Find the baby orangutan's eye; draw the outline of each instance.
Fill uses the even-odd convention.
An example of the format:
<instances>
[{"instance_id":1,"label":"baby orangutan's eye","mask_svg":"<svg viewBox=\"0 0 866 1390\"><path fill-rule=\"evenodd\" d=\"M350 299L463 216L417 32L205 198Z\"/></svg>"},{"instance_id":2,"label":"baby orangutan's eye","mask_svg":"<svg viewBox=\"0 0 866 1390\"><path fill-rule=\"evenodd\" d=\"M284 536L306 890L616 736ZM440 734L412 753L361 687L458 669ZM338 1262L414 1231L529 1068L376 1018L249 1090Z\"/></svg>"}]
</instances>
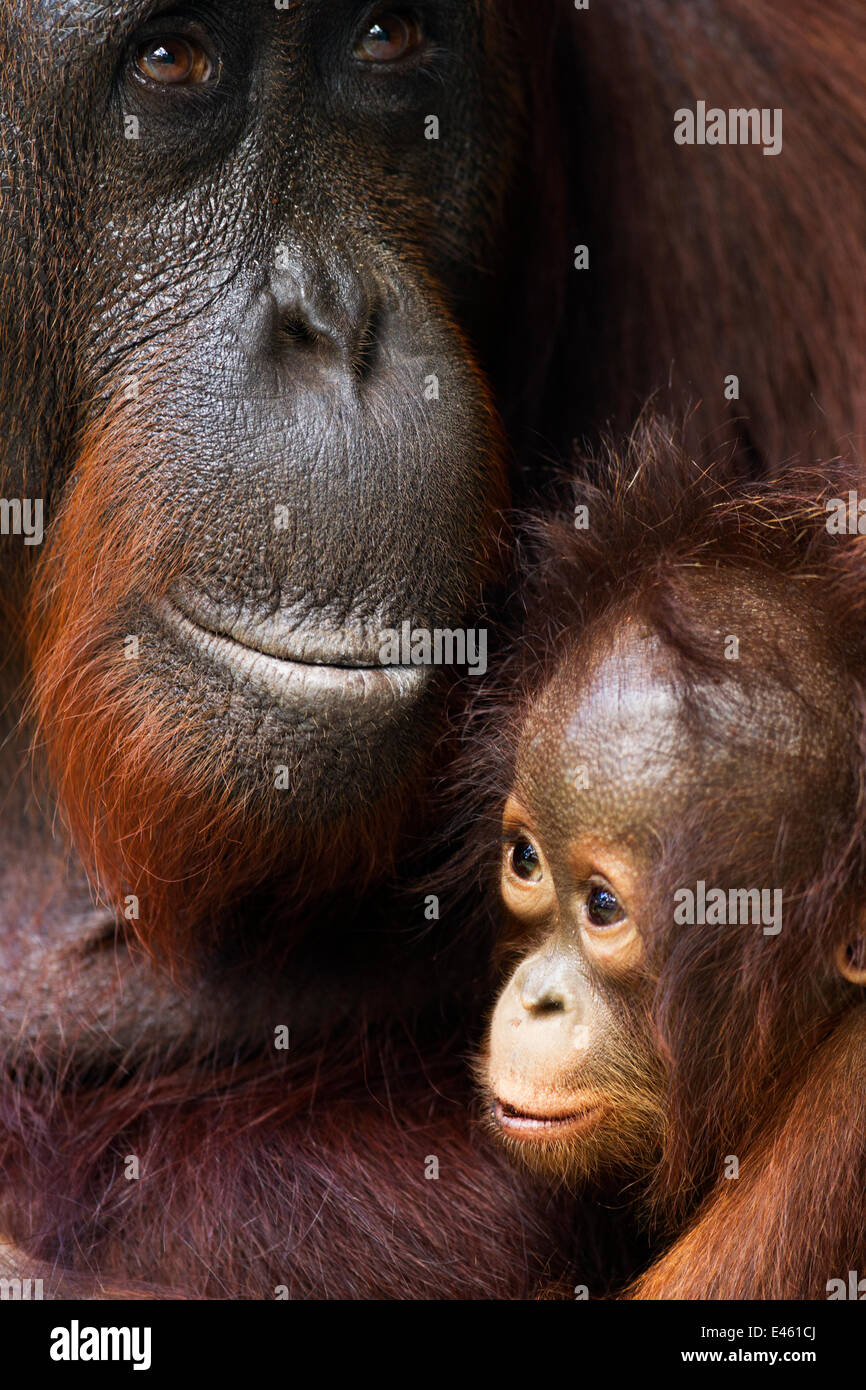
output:
<instances>
[{"instance_id":1,"label":"baby orangutan's eye","mask_svg":"<svg viewBox=\"0 0 866 1390\"><path fill-rule=\"evenodd\" d=\"M529 882L538 882L542 876L542 870L538 854L531 842L527 839L521 838L516 841L511 850L510 858L512 871L520 879Z\"/></svg>"},{"instance_id":2,"label":"baby orangutan's eye","mask_svg":"<svg viewBox=\"0 0 866 1390\"><path fill-rule=\"evenodd\" d=\"M611 926L624 920L626 913L615 893L609 887L597 885L591 888L588 894L586 902L586 910L588 919L591 925L602 928Z\"/></svg>"}]
</instances>

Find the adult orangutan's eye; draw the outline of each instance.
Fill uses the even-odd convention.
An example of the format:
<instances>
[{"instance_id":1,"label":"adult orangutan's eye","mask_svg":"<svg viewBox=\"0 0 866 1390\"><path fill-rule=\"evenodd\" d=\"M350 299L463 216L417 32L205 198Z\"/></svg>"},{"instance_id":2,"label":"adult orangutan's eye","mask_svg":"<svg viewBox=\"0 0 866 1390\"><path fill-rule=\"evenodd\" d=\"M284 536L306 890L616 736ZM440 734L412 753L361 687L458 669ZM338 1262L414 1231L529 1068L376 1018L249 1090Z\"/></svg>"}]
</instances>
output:
<instances>
[{"instance_id":1,"label":"adult orangutan's eye","mask_svg":"<svg viewBox=\"0 0 866 1390\"><path fill-rule=\"evenodd\" d=\"M356 47L356 56L365 62L386 64L396 62L416 51L423 41L424 35L419 23L411 16L397 12L388 12L380 15L371 23Z\"/></svg>"},{"instance_id":2,"label":"adult orangutan's eye","mask_svg":"<svg viewBox=\"0 0 866 1390\"><path fill-rule=\"evenodd\" d=\"M179 35L164 35L150 40L138 47L135 57L135 64L139 72L150 81L160 84L190 86L200 85L213 79L216 69L211 57L197 40Z\"/></svg>"}]
</instances>

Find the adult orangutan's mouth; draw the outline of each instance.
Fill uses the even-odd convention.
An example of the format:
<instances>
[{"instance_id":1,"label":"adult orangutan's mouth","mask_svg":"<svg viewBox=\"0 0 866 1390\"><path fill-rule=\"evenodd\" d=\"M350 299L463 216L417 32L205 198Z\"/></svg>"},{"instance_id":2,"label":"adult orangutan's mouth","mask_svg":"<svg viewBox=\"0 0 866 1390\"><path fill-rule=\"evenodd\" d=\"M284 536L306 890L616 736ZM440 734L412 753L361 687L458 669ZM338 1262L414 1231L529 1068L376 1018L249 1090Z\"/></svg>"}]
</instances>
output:
<instances>
[{"instance_id":1,"label":"adult orangutan's mouth","mask_svg":"<svg viewBox=\"0 0 866 1390\"><path fill-rule=\"evenodd\" d=\"M557 1113L536 1113L518 1108L497 1098L492 1106L496 1124L505 1136L524 1142L550 1142L574 1135L592 1127L602 1116L604 1108L601 1103L590 1102L570 1110L564 1110Z\"/></svg>"},{"instance_id":2,"label":"adult orangutan's mouth","mask_svg":"<svg viewBox=\"0 0 866 1390\"><path fill-rule=\"evenodd\" d=\"M424 667L360 665L347 656L346 664L310 661L275 655L245 644L236 637L212 631L190 618L168 599L157 604L157 612L168 629L192 645L211 664L221 666L239 679L266 694L283 705L299 708L309 705L311 712L340 707L393 706L417 698L426 682L429 671Z\"/></svg>"}]
</instances>

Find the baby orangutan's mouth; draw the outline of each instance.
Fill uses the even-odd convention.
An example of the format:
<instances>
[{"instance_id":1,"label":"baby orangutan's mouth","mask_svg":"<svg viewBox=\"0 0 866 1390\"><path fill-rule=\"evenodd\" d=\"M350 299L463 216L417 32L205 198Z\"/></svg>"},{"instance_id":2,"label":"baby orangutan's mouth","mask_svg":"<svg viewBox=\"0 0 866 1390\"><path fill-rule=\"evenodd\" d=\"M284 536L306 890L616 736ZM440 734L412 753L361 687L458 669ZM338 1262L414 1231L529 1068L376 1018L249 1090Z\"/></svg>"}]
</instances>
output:
<instances>
[{"instance_id":1,"label":"baby orangutan's mouth","mask_svg":"<svg viewBox=\"0 0 866 1390\"><path fill-rule=\"evenodd\" d=\"M572 1109L555 1113L536 1113L522 1109L496 1098L492 1108L495 1123L505 1136L524 1142L544 1143L569 1137L593 1126L602 1117L603 1107L600 1103L588 1101Z\"/></svg>"}]
</instances>

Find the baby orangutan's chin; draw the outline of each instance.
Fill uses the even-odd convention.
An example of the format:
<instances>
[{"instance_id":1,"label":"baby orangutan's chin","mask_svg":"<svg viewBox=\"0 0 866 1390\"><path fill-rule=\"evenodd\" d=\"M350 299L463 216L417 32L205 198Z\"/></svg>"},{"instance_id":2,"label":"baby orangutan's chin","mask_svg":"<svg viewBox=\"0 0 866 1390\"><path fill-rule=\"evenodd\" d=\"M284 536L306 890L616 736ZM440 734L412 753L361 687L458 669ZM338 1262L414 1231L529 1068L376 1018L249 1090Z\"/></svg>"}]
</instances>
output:
<instances>
[{"instance_id":1,"label":"baby orangutan's chin","mask_svg":"<svg viewBox=\"0 0 866 1390\"><path fill-rule=\"evenodd\" d=\"M601 1099L586 1110L563 1111L560 1116L550 1118L519 1111L504 1102L492 1098L489 1111L489 1123L497 1138L515 1161L546 1180L576 1190L588 1185L597 1186L612 1178L649 1176L658 1154L659 1146L638 1116L624 1115Z\"/></svg>"},{"instance_id":2,"label":"baby orangutan's chin","mask_svg":"<svg viewBox=\"0 0 866 1390\"><path fill-rule=\"evenodd\" d=\"M489 1072L484 1081L486 1121L488 1129L515 1161L545 1179L576 1190L589 1184L598 1185L613 1177L648 1177L657 1161L662 1143L663 1119L660 1098L650 1090L621 1096L607 1088L583 1087L561 1092L539 1091L496 1084Z\"/></svg>"}]
</instances>

